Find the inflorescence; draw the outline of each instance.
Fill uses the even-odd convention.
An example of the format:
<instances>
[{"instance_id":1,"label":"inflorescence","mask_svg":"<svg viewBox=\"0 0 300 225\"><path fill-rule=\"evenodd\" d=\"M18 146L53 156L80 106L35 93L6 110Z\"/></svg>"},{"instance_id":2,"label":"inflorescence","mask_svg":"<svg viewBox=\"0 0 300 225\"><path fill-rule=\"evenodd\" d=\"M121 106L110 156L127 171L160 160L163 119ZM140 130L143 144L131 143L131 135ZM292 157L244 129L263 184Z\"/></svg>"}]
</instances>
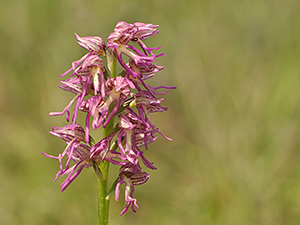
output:
<instances>
[{"instance_id":1,"label":"inflorescence","mask_svg":"<svg viewBox=\"0 0 300 225\"><path fill-rule=\"evenodd\" d=\"M68 175L60 187L64 191L83 169L100 165L104 160L120 166L119 177L115 186L115 201L119 199L120 185L125 183L125 207L121 214L122 216L130 206L133 212L138 207L136 200L133 196L134 186L143 184L148 180L150 175L142 170L140 163L151 169L156 169L151 162L146 159L142 147L148 151L148 145L157 139L156 132L168 140L172 140L162 134L150 121L149 113L162 112L169 108L161 106L162 98L158 100L157 95L162 95L175 88L174 86L163 86L153 87L145 83L147 79L151 78L165 67L154 65L156 58L165 54L156 55L153 51L160 48L150 48L145 45L144 40L158 33L157 25L138 22L131 24L122 21L117 23L113 33L108 36L107 45L100 36L81 37L75 33L79 45L88 51L82 58L72 63L72 67L61 76L71 74L70 78L61 82L60 88L75 95L62 112L51 112L49 116L65 115L67 121L71 123L64 127L53 127L50 133L66 141L66 147L62 153L57 156L53 156L43 153L47 157L58 159L60 164L60 168L56 176L55 181L61 176ZM106 128L112 120L116 121L116 125L108 136L96 143L90 135L90 126L95 130L101 127ZM77 116L80 111L86 114L86 118L84 127L77 123ZM117 76L113 76L116 60L121 66L123 71ZM70 109L73 104L74 110L70 121ZM136 43L138 47L134 47L131 43ZM106 66L102 60L106 58ZM76 164L70 166L72 160ZM123 57L127 59L125 62Z\"/></svg>"}]
</instances>

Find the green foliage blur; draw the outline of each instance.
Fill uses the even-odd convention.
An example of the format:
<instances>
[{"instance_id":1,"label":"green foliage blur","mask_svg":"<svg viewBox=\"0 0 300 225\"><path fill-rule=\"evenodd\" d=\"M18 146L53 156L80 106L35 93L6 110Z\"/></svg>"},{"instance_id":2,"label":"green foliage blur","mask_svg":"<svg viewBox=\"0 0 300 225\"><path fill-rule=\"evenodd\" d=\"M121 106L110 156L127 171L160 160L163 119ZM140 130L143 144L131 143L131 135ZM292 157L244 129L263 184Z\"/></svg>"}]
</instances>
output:
<instances>
[{"instance_id":1,"label":"green foliage blur","mask_svg":"<svg viewBox=\"0 0 300 225\"><path fill-rule=\"evenodd\" d=\"M71 64L87 52L76 43L74 32L82 36L98 35L106 39L118 21L151 23L160 25L160 34L144 41L149 47L163 46L157 53L166 52L165 56L157 60L157 64L166 66L164 70L151 79L151 85L175 85L179 88L164 96L163 106L170 106L169 111L150 116L163 133L175 140L171 143L160 136L145 154L158 167L158 171L147 171L152 175L147 183L136 188L135 194L140 208L136 214L129 210L123 217L119 216L124 204L123 192L119 202L110 201L110 224L177 225L249 225L300 225L300 22L300 2L296 0L176 0L129 1L112 0L108 1L96 0L0 0L0 7L0 174L0 224L11 225L66 225L97 224L97 179L92 169L86 170L62 193L59 187L63 179L53 182L59 167L57 160L44 157L41 151L57 156L65 147L64 142L48 133L52 126L63 126L67 124L64 117L48 117L49 112L62 110L73 95L57 88L60 79L58 75L70 68ZM111 165L111 183L115 179L118 169Z\"/></svg>"}]
</instances>

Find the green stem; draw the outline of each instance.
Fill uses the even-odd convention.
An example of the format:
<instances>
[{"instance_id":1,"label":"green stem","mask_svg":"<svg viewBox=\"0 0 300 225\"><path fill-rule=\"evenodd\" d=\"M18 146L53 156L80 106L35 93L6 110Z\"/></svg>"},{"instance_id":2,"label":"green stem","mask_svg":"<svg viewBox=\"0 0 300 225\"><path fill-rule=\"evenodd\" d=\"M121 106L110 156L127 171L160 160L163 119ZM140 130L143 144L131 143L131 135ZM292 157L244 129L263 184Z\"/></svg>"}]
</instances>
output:
<instances>
[{"instance_id":1,"label":"green stem","mask_svg":"<svg viewBox=\"0 0 300 225\"><path fill-rule=\"evenodd\" d=\"M107 161L104 161L104 162L100 164L100 169L103 175L103 179L98 179L98 225L106 225L108 224L109 208L109 198L107 198L107 178L108 174L109 164Z\"/></svg>"},{"instance_id":2,"label":"green stem","mask_svg":"<svg viewBox=\"0 0 300 225\"><path fill-rule=\"evenodd\" d=\"M105 161L103 161L99 166L100 169L102 173L103 177L98 179L98 225L106 225L108 224L109 210L109 201L110 199L108 195L107 183L109 167L109 162ZM112 131L113 129L114 119L113 117L103 132L103 138L107 137Z\"/></svg>"},{"instance_id":3,"label":"green stem","mask_svg":"<svg viewBox=\"0 0 300 225\"><path fill-rule=\"evenodd\" d=\"M105 161L103 161L99 166L100 170L102 173L103 177L99 177L98 180L98 225L106 225L108 224L109 212L109 203L110 199L108 195L108 190L107 185L109 166L109 162ZM103 138L108 137L106 136L110 135L113 130L114 126L114 118L112 118L108 124L106 128L104 128L103 134ZM116 77L116 58L114 57L111 63L112 63L110 70L111 74L111 77L114 78Z\"/></svg>"}]
</instances>

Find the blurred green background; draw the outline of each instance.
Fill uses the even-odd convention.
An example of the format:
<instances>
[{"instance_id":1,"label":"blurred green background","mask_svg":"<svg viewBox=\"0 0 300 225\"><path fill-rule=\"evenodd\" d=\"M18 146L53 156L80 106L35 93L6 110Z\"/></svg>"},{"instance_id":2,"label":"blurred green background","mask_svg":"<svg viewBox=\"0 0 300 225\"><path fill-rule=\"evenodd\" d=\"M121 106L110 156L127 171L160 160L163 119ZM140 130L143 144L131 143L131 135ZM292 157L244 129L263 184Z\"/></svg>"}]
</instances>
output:
<instances>
[{"instance_id":1,"label":"blurred green background","mask_svg":"<svg viewBox=\"0 0 300 225\"><path fill-rule=\"evenodd\" d=\"M36 225L97 224L97 181L92 169L86 170L62 194L59 187L63 179L53 182L58 166L58 161L42 156L42 151L55 155L62 151L66 144L48 133L52 126L66 126L65 117L48 117L49 112L62 110L73 95L56 88L60 79L58 75L70 68L71 62L80 58L86 51L77 45L73 32L83 36L97 35L106 39L118 21L151 23L160 25L160 34L145 41L148 46L155 47L162 46L161 51L167 54L156 62L166 68L149 81L153 85L176 85L178 89L167 94L162 104L170 109L160 115L152 115L153 123L157 125L164 134L173 138L173 143L160 137L145 155L158 166L158 171L148 171L152 176L147 183L136 188L135 194L140 208L136 214L129 211L123 217L119 216L124 204L123 193L120 202L110 201L110 224L176 225L203 224L238 225L242 224L259 225L300 224L300 75L300 2L296 0L281 1L277 0L176 0L128 1L112 0L108 1L94 0L0 0L0 133L1 140L0 163L0 224L16 225L25 224ZM112 182L118 168L111 167Z\"/></svg>"}]
</instances>

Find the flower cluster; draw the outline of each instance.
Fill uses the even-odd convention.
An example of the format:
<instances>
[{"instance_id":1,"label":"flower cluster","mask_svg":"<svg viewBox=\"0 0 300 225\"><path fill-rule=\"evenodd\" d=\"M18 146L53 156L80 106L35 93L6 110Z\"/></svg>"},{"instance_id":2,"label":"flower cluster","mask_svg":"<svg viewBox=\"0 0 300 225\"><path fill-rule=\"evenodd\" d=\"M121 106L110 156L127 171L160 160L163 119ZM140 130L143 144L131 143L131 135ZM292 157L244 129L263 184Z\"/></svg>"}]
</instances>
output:
<instances>
[{"instance_id":1,"label":"flower cluster","mask_svg":"<svg viewBox=\"0 0 300 225\"><path fill-rule=\"evenodd\" d=\"M144 184L149 178L149 174L142 171L142 164L151 169L156 169L151 162L147 160L142 149L148 149L148 145L157 139L156 133L161 135L167 139L172 140L165 136L151 123L149 113L166 111L167 107L160 106L163 99L158 99L156 95L162 95L175 88L174 86L166 86L152 87L144 82L164 68L154 64L157 58L165 54L156 55L153 51L160 48L150 48L145 45L144 40L158 33L157 25L147 24L138 22L131 24L121 21L116 26L113 33L109 35L106 45L102 38L97 36L81 37L75 33L79 45L88 51L82 58L72 63L72 67L60 76L64 76L71 73L70 78L61 82L60 88L75 95L62 112L51 112L49 116L65 115L67 121L71 123L64 127L53 127L50 133L66 141L66 149L58 156L53 156L43 153L47 157L58 159L60 164L60 168L56 176L55 181L60 176L68 175L61 187L63 192L83 169L99 165L104 161L120 166L118 182L115 186L115 199L119 200L120 185L125 183L125 207L121 214L122 216L130 207L135 213L135 207L139 208L134 197L133 199L134 186ZM105 128L114 121L118 121L109 135L96 143L90 135L90 126L95 130L101 127ZM79 112L86 113L85 126L78 125L77 116ZM117 77L115 74L115 65L116 61L121 65L122 71ZM73 104L74 108L70 122L70 110ZM158 89L164 89L161 93ZM72 160L74 165L70 166ZM103 60L106 59L106 66Z\"/></svg>"}]
</instances>

